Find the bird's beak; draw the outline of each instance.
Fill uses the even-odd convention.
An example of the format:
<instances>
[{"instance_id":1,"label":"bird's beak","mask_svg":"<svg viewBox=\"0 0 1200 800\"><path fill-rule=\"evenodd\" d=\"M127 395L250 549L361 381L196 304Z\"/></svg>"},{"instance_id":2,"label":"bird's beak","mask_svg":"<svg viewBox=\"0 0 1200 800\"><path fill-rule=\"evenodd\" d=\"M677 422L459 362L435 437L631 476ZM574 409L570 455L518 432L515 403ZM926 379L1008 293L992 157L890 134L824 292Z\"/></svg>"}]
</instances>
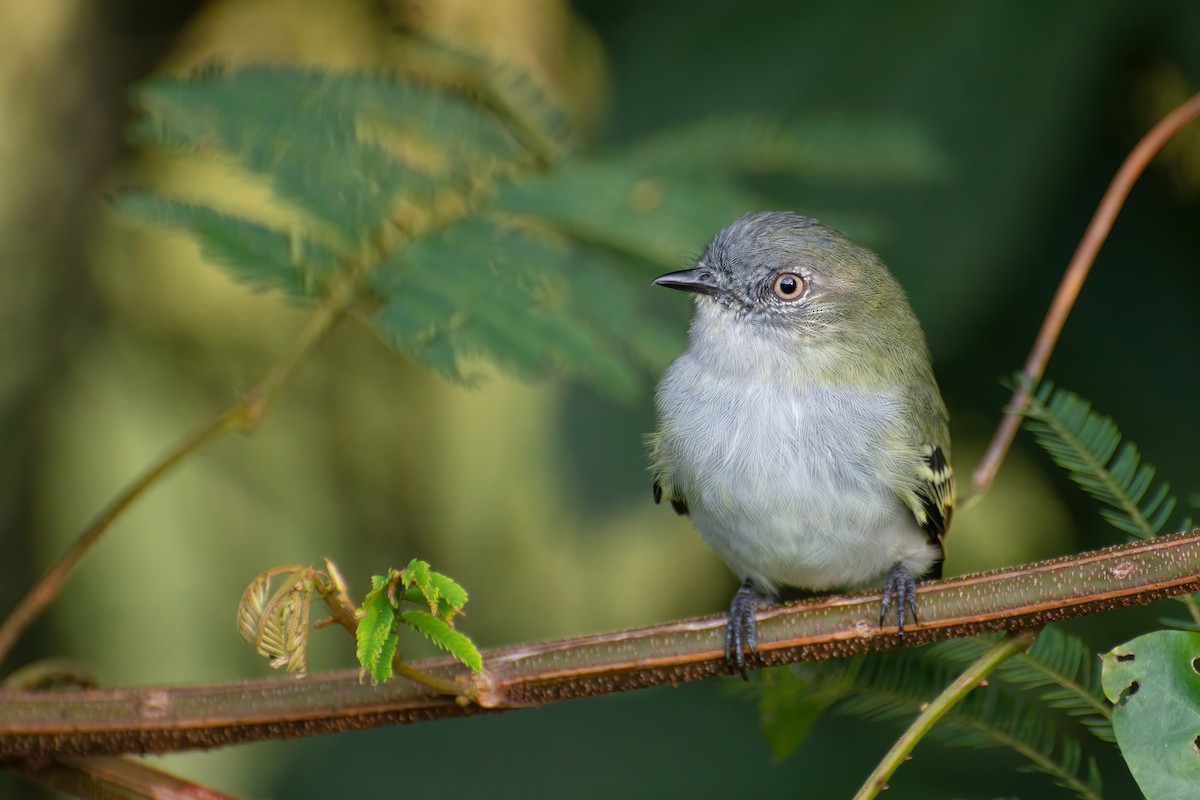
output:
<instances>
[{"instance_id":1,"label":"bird's beak","mask_svg":"<svg viewBox=\"0 0 1200 800\"><path fill-rule=\"evenodd\" d=\"M718 283L716 276L709 268L698 267L693 269L678 271L665 274L655 279L653 283L660 286L706 295L714 295L720 292L721 288Z\"/></svg>"}]
</instances>

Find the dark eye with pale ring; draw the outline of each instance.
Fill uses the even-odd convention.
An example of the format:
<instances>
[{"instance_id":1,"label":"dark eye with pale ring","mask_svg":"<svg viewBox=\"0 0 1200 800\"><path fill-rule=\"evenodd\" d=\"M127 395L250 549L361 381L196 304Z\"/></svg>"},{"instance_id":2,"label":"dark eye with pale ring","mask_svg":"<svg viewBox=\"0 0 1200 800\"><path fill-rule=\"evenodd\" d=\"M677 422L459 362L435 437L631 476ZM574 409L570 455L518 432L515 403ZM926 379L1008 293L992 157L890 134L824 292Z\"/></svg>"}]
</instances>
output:
<instances>
[{"instance_id":1,"label":"dark eye with pale ring","mask_svg":"<svg viewBox=\"0 0 1200 800\"><path fill-rule=\"evenodd\" d=\"M800 275L793 273L783 273L775 277L772 286L772 290L777 298L786 301L792 301L798 299L804 292L804 280Z\"/></svg>"}]
</instances>

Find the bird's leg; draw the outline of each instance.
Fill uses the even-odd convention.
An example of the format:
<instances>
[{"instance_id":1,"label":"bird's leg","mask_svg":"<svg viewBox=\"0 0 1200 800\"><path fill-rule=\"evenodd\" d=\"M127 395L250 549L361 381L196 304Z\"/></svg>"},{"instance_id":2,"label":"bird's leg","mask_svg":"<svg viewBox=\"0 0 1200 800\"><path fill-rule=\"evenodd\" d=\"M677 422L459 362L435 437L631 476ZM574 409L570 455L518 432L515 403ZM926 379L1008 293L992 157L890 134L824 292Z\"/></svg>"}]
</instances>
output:
<instances>
[{"instance_id":1,"label":"bird's leg","mask_svg":"<svg viewBox=\"0 0 1200 800\"><path fill-rule=\"evenodd\" d=\"M880 625L884 625L894 597L896 604L896 613L898 629L898 634L903 638L906 609L911 609L913 622L918 622L918 616L916 598L916 582L908 569L901 563L897 562L891 568L887 574L882 596L882 607L880 619Z\"/></svg>"},{"instance_id":2,"label":"bird's leg","mask_svg":"<svg viewBox=\"0 0 1200 800\"><path fill-rule=\"evenodd\" d=\"M735 594L731 603L729 620L726 632L725 650L726 662L729 666L737 668L744 680L749 680L746 668L747 658L747 651L753 658L758 659L755 613L764 599L757 591L752 580L747 578Z\"/></svg>"}]
</instances>

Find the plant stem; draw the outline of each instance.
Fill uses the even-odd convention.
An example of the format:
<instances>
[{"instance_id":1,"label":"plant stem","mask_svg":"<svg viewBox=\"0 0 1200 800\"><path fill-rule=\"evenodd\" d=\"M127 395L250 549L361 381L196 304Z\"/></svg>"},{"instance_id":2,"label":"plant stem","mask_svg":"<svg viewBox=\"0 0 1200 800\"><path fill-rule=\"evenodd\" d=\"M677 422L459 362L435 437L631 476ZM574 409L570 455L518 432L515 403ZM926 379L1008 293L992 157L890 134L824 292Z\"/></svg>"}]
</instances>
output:
<instances>
[{"instance_id":1,"label":"plant stem","mask_svg":"<svg viewBox=\"0 0 1200 800\"><path fill-rule=\"evenodd\" d=\"M416 667L404 661L397 655L393 660L393 669L394 673L431 689L440 694L451 696L469 702L478 693L456 680L444 678Z\"/></svg>"},{"instance_id":2,"label":"plant stem","mask_svg":"<svg viewBox=\"0 0 1200 800\"><path fill-rule=\"evenodd\" d=\"M233 797L204 786L182 779L134 759L102 758L69 759L41 765L17 767L14 771L32 784L74 797L104 800L115 798L172 798L198 800L234 800Z\"/></svg>"},{"instance_id":3,"label":"plant stem","mask_svg":"<svg viewBox=\"0 0 1200 800\"><path fill-rule=\"evenodd\" d=\"M938 721L995 669L998 665L1011 656L1028 648L1036 638L1038 631L1034 630L1008 634L970 666L935 699L931 701L879 763L856 794L853 800L870 800L887 787L887 782L920 741Z\"/></svg>"},{"instance_id":4,"label":"plant stem","mask_svg":"<svg viewBox=\"0 0 1200 800\"><path fill-rule=\"evenodd\" d=\"M448 695L468 702L473 699L477 691L465 683L451 678L445 678L419 668L404 660L398 651L391 662L394 673L431 689L440 694ZM322 590L320 594L330 610L333 621L349 632L352 638L356 638L359 621L355 614L355 609L344 594Z\"/></svg>"},{"instance_id":5,"label":"plant stem","mask_svg":"<svg viewBox=\"0 0 1200 800\"><path fill-rule=\"evenodd\" d=\"M1029 399L1029 388L1040 381L1061 331L1095 259L1133 186L1153 158L1181 129L1200 116L1200 93L1197 93L1158 122L1133 148L1112 179L1067 268L1024 366L1023 374L1026 380L1014 391L985 455L973 473L974 495L962 503L974 503L989 490L1021 423L1020 413Z\"/></svg>"},{"instance_id":6,"label":"plant stem","mask_svg":"<svg viewBox=\"0 0 1200 800\"><path fill-rule=\"evenodd\" d=\"M0 663L7 656L24 630L40 615L62 588L74 568L90 548L122 513L172 468L205 445L240 427L244 407L239 405L224 412L206 426L193 433L167 450L150 467L112 499L75 539L70 546L9 614L0 627Z\"/></svg>"},{"instance_id":7,"label":"plant stem","mask_svg":"<svg viewBox=\"0 0 1200 800\"><path fill-rule=\"evenodd\" d=\"M724 656L725 613L644 628L483 651L484 674L476 675L450 657L418 662L408 666L461 686L454 693L403 680L365 686L357 669L313 675L303 680L268 679L199 686L165 686L59 691L0 689L0 761L44 762L67 756L167 752L330 733L538 706L565 700L729 675ZM1199 530L991 572L927 583L917 587L922 620L905 628L904 644L911 646L982 633L1027 628L1200 590L1200 534ZM886 649L901 644L894 625L878 627L878 593L836 595L765 607L758 612L758 646L761 666L836 658Z\"/></svg>"},{"instance_id":8,"label":"plant stem","mask_svg":"<svg viewBox=\"0 0 1200 800\"><path fill-rule=\"evenodd\" d=\"M1062 420L1056 415L1051 413L1046 405L1041 402L1036 394L1028 394L1025 401L1026 406L1039 422L1051 428L1062 441L1069 443L1077 457L1086 463L1088 471L1101 479L1109 494L1119 500L1119 507L1137 526L1141 532L1141 538L1150 539L1156 535L1156 531L1137 505L1113 476L1106 463L1099 461L1091 449L1086 446L1074 432L1062 424ZM1193 595L1182 595L1175 598L1186 606L1193 621L1200 626L1200 604Z\"/></svg>"},{"instance_id":9,"label":"plant stem","mask_svg":"<svg viewBox=\"0 0 1200 800\"><path fill-rule=\"evenodd\" d=\"M212 421L166 450L139 476L124 488L97 514L53 565L27 593L0 625L0 664L7 657L23 632L39 617L62 589L70 575L88 551L124 512L173 468L209 444L235 431L253 431L261 425L284 385L304 361L313 348L345 313L353 299L353 284L348 276L331 285L329 292L301 332L285 360L269 372L266 377L244 394L238 403L221 413Z\"/></svg>"}]
</instances>

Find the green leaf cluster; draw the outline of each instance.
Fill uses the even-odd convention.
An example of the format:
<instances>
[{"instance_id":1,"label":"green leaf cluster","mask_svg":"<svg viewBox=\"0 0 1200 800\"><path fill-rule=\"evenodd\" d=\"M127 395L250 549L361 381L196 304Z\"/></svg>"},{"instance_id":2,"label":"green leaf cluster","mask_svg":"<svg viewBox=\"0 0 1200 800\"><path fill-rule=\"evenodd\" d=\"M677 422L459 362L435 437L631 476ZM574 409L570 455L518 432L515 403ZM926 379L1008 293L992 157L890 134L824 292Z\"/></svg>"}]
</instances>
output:
<instances>
[{"instance_id":1,"label":"green leaf cluster","mask_svg":"<svg viewBox=\"0 0 1200 800\"><path fill-rule=\"evenodd\" d=\"M1027 407L1020 412L1027 418L1026 426L1058 465L1068 471L1072 479L1093 497L1108 506L1100 511L1105 520L1131 536L1149 538L1158 534L1166 523L1177 504L1167 482L1154 483L1155 467L1142 462L1138 448L1131 442L1123 443L1119 429L1111 418L1096 412L1088 401L1047 381L1031 393Z\"/></svg>"},{"instance_id":2,"label":"green leaf cluster","mask_svg":"<svg viewBox=\"0 0 1200 800\"><path fill-rule=\"evenodd\" d=\"M134 188L117 193L113 204L131 217L190 232L205 257L252 286L311 301L329 295L338 281L350 283L358 315L393 349L453 379L470 380L480 359L524 377L570 372L618 395L632 393L642 370L659 366L678 348L678 326L648 310L645 282L664 266L679 269L713 234L736 216L764 205L739 179L745 173L771 172L792 175L910 181L939 175L942 162L919 131L892 122L844 119L789 124L767 119L710 120L665 133L629 151L584 158L573 154L563 117L520 75L467 54L425 43L426 78L266 66L149 80L133 92L142 115L131 134L144 147L238 170L268 187L293 223L269 223L221 206Z\"/></svg>"},{"instance_id":3,"label":"green leaf cluster","mask_svg":"<svg viewBox=\"0 0 1200 800\"><path fill-rule=\"evenodd\" d=\"M1029 769L1046 774L1081 797L1099 798L1103 788L1094 756L1085 756L1084 734L1090 733L1102 742L1112 742L1111 709L1101 693L1096 660L1083 641L1051 626L1045 629L1028 652L1014 655L989 676L987 685L972 692L932 729L931 735L949 746L1005 747L1027 759ZM962 666L974 661L996 643L993 635L936 644L919 650L902 650L863 657L835 665L807 664L767 671L763 674L760 709L765 735L776 757L785 757L800 745L817 716L825 710L890 722L907 722L956 678Z\"/></svg>"},{"instance_id":4,"label":"green leaf cluster","mask_svg":"<svg viewBox=\"0 0 1200 800\"><path fill-rule=\"evenodd\" d=\"M482 671L482 658L474 642L453 627L453 618L460 613L468 598L466 590L446 575L432 570L426 562L414 558L403 570L389 570L388 575L372 576L372 589L367 594L358 612L357 641L356 655L363 670L377 683L390 679L397 650L400 625L405 625L422 634L434 644L477 673ZM420 609L402 608L401 603L414 603L425 607Z\"/></svg>"},{"instance_id":5,"label":"green leaf cluster","mask_svg":"<svg viewBox=\"0 0 1200 800\"><path fill-rule=\"evenodd\" d=\"M1171 493L1169 483L1154 480L1156 471L1153 465L1143 463L1137 446L1131 442L1123 442L1119 429L1112 419L1095 411L1087 400L1065 389L1058 389L1047 380L1032 392L1022 413L1026 418L1026 426L1058 465L1068 471L1072 479L1094 498L1109 507L1100 509L1101 516L1112 525L1132 536L1144 539L1151 538L1160 532L1177 505L1177 498ZM1174 597L1188 608L1192 621L1168 623L1177 626L1196 628L1200 623L1200 604L1194 594ZM1191 527L1190 517L1180 527Z\"/></svg>"}]
</instances>

